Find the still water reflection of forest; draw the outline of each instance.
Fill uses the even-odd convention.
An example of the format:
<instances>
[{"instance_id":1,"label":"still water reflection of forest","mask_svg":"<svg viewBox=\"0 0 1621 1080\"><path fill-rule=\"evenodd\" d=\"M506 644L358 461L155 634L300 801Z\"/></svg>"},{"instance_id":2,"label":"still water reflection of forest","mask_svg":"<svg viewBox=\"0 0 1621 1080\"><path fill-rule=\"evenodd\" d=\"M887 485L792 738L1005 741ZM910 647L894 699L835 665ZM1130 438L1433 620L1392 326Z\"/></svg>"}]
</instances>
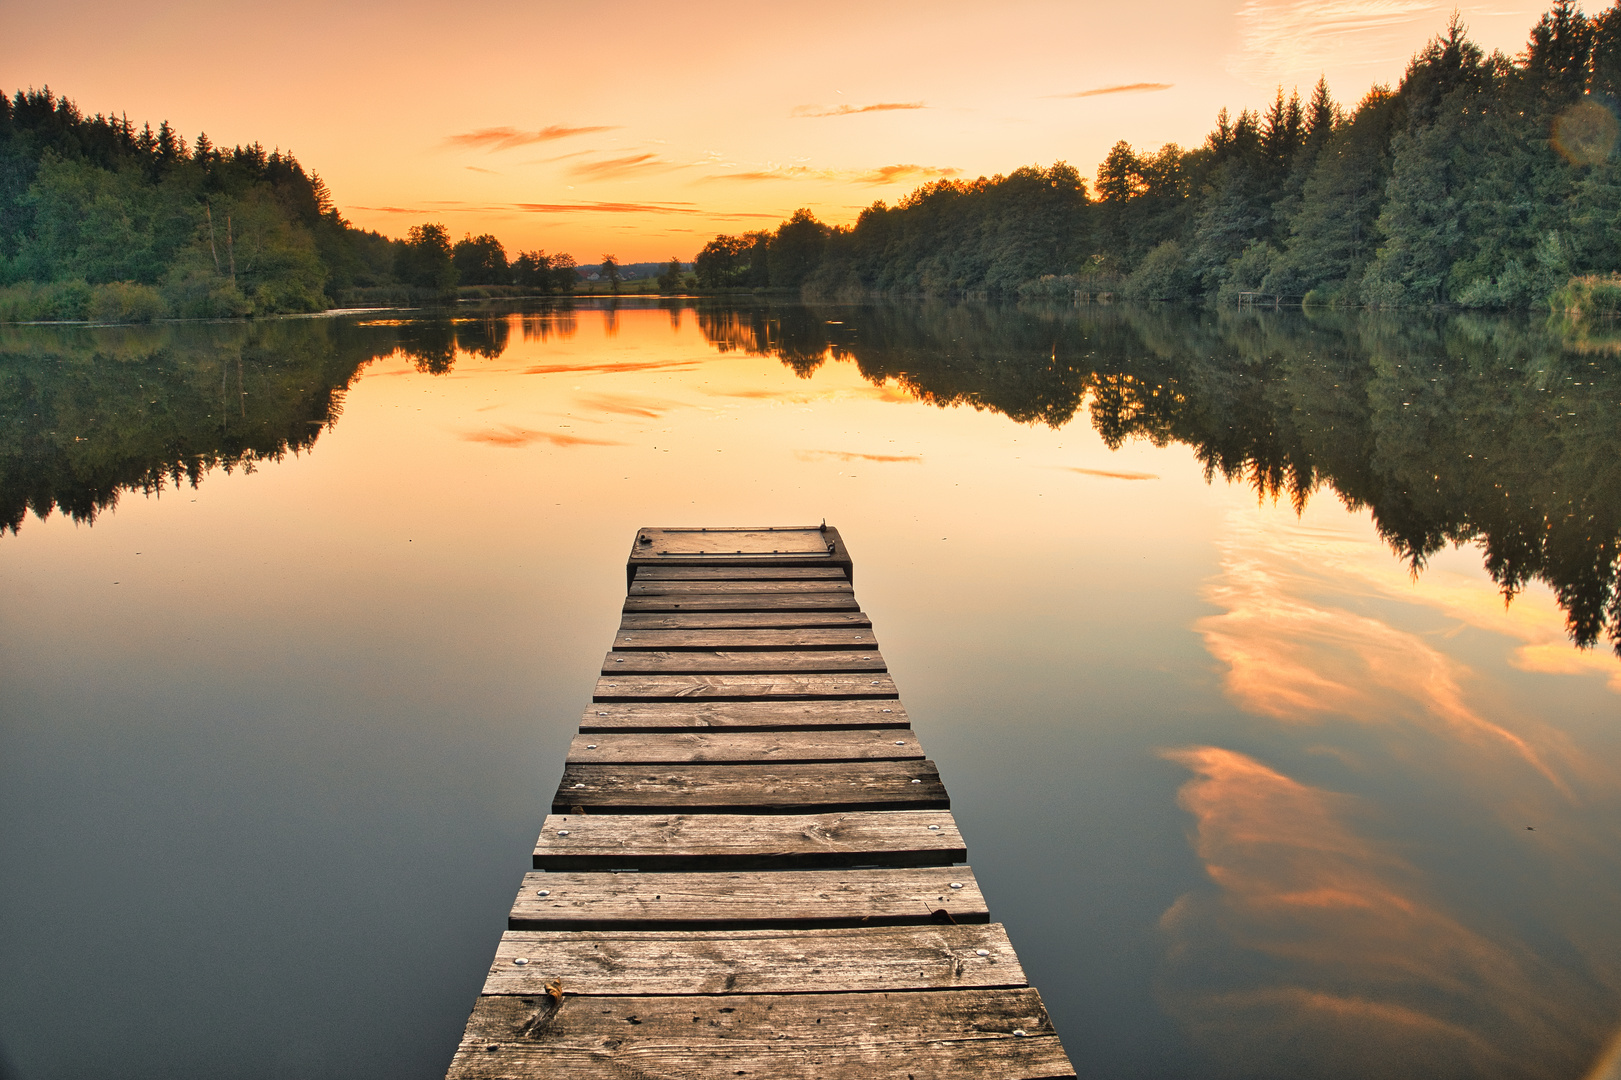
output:
<instances>
[{"instance_id":1,"label":"still water reflection of forest","mask_svg":"<svg viewBox=\"0 0 1621 1080\"><path fill-rule=\"evenodd\" d=\"M624 546L637 524L830 521L842 528L902 692L947 781L976 868L1084 1076L1595 1077L1616 1076L1621 1026L1621 592L1621 333L1518 319L977 305L713 306L668 304L145 327L0 329L0 941L0 1056L21 1076L434 1076L447 1063L612 625ZM97 971L98 1021L87 1036L77 1003L86 970Z\"/></svg>"}]
</instances>

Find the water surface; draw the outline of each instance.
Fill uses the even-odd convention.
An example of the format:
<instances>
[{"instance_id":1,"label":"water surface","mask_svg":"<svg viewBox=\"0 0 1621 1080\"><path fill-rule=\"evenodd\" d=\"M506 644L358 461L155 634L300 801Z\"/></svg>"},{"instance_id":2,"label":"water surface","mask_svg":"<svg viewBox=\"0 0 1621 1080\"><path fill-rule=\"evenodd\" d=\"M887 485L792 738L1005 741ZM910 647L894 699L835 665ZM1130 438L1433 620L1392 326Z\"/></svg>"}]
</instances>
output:
<instances>
[{"instance_id":1,"label":"water surface","mask_svg":"<svg viewBox=\"0 0 1621 1080\"><path fill-rule=\"evenodd\" d=\"M674 304L421 317L408 313L241 324L0 331L0 800L0 1048L16 1077L431 1077L443 1073L490 957L623 598L623 560L638 525L834 522L851 546L859 590L917 726L946 780L976 871L1084 1076L1610 1077L1621 1020L1621 668L1608 640L1621 619L1614 578L1621 525L1621 371L1604 335L1519 320L926 305L731 308Z\"/></svg>"}]
</instances>

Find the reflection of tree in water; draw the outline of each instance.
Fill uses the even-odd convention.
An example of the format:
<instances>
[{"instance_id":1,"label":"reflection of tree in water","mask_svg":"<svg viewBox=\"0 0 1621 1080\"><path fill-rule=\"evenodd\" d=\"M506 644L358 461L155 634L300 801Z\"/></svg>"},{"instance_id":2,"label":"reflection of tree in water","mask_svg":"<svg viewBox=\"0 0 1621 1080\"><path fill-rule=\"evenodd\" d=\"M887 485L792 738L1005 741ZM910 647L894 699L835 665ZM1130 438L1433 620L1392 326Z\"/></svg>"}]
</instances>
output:
<instances>
[{"instance_id":1,"label":"reflection of tree in water","mask_svg":"<svg viewBox=\"0 0 1621 1080\"><path fill-rule=\"evenodd\" d=\"M209 470L245 468L306 449L340 415L344 393L360 369L372 360L401 352L426 373L449 372L460 350L494 358L506 345L506 320L404 323L383 319L369 326L336 319L75 329L18 327L0 330L0 532L18 530L29 511L43 519L55 509L87 523L127 490L149 493L187 483L195 486Z\"/></svg>"},{"instance_id":2,"label":"reflection of tree in water","mask_svg":"<svg viewBox=\"0 0 1621 1080\"><path fill-rule=\"evenodd\" d=\"M569 307L537 313L524 313L519 320L521 336L525 342L538 340L544 342L555 336L565 340L572 338L577 331L577 322L575 312Z\"/></svg>"},{"instance_id":3,"label":"reflection of tree in water","mask_svg":"<svg viewBox=\"0 0 1621 1080\"><path fill-rule=\"evenodd\" d=\"M1045 309L925 305L700 313L700 325L717 347L772 354L803 375L807 356L849 357L873 383L893 380L923 401L998 411L1018 421L1063 426L1086 406L1093 425L1111 448L1136 438L1188 444L1212 477L1249 484L1263 497L1287 497L1298 510L1325 485L1353 509L1368 508L1382 537L1417 570L1445 544L1479 543L1492 576L1510 597L1534 579L1548 583L1567 615L1572 637L1584 647L1607 635L1621 653L1621 593L1616 584L1621 545L1621 373L1613 353L1575 348L1555 329L1517 319L1441 317L1430 320L1347 314L1196 312L1166 308ZM800 328L790 345L785 325Z\"/></svg>"},{"instance_id":4,"label":"reflection of tree in water","mask_svg":"<svg viewBox=\"0 0 1621 1080\"><path fill-rule=\"evenodd\" d=\"M429 374L446 374L453 368L456 358L456 329L449 319L414 321L400 327L399 349L412 361L419 371Z\"/></svg>"},{"instance_id":5,"label":"reflection of tree in water","mask_svg":"<svg viewBox=\"0 0 1621 1080\"><path fill-rule=\"evenodd\" d=\"M738 309L699 307L696 311L700 329L719 352L739 351L755 355L768 355L778 358L803 378L809 378L827 357L831 343L829 319L816 309L796 305L791 307Z\"/></svg>"},{"instance_id":6,"label":"reflection of tree in water","mask_svg":"<svg viewBox=\"0 0 1621 1080\"><path fill-rule=\"evenodd\" d=\"M458 318L454 320L456 347L463 352L487 359L496 359L505 351L510 335L510 319L506 316L485 315L479 318Z\"/></svg>"}]
</instances>

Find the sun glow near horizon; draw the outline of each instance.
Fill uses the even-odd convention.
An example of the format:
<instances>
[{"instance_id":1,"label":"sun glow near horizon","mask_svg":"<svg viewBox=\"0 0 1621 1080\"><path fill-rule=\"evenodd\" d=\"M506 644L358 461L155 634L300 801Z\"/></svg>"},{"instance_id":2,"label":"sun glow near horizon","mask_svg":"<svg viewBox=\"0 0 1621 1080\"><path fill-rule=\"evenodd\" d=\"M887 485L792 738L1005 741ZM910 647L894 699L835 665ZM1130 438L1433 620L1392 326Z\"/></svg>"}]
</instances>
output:
<instances>
[{"instance_id":1,"label":"sun glow near horizon","mask_svg":"<svg viewBox=\"0 0 1621 1080\"><path fill-rule=\"evenodd\" d=\"M613 251L624 262L692 256L711 235L771 228L801 206L832 224L847 224L876 199L893 202L926 181L1006 173L1023 165L1067 160L1087 176L1118 139L1142 148L1200 143L1220 108L1262 107L1278 86L1307 88L1323 73L1340 101L1354 103L1372 83L1398 79L1410 55L1443 27L1451 8L1424 0L1244 0L1229 10L1185 2L1140 9L1027 2L993 11L964 3L935 5L924 20L909 5L833 3L808 12L711 2L694 11L627 4L609 20L582 9L485 2L446 22L440 13L365 4L263 8L233 3L199 12L190 5L115 14L104 0L71 0L10 12L0 65L16 88L48 85L89 112L126 113L137 123L167 119L190 139L205 130L217 145L258 142L287 149L328 182L339 208L355 225L398 237L422 221L442 221L451 235L494 233L508 248L571 252L584 264ZM1459 10L1484 48L1517 52L1541 7ZM246 40L274 63L255 64L219 43ZM75 27L122 23L119 37L85 36Z\"/></svg>"}]
</instances>

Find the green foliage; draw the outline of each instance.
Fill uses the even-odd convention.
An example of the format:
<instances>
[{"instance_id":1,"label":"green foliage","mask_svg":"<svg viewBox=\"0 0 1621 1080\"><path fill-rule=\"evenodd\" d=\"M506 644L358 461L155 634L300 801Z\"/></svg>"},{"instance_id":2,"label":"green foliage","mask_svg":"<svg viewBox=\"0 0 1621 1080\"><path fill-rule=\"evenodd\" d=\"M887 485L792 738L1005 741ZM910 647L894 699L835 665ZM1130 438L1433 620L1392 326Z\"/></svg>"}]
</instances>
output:
<instances>
[{"instance_id":1,"label":"green foliage","mask_svg":"<svg viewBox=\"0 0 1621 1080\"><path fill-rule=\"evenodd\" d=\"M489 234L483 234L475 238L470 235L464 235L464 239L455 243L451 255L459 283L470 285L497 285L511 283L512 274L504 247L497 238Z\"/></svg>"},{"instance_id":2,"label":"green foliage","mask_svg":"<svg viewBox=\"0 0 1621 1080\"><path fill-rule=\"evenodd\" d=\"M476 285L511 286L516 276L499 241L492 236L468 237L452 249L441 225L420 225L403 242L354 228L338 214L320 177L306 172L292 156L257 145L217 148L204 133L190 146L166 123L137 130L126 118L88 117L47 89L0 97L0 285L81 281L91 286L132 283L158 290L167 316L228 317L322 310L341 293L392 287L444 293L460 278ZM556 256L525 273L527 287L545 293L566 292L573 286L572 261ZM13 292L2 307L8 318L51 308L83 312L83 305L65 304L65 293ZM106 309L152 318L152 293L144 292L135 307Z\"/></svg>"},{"instance_id":3,"label":"green foliage","mask_svg":"<svg viewBox=\"0 0 1621 1080\"><path fill-rule=\"evenodd\" d=\"M659 292L667 294L678 292L684 287L684 275L681 261L676 257L672 257L665 269L659 274L657 281Z\"/></svg>"},{"instance_id":4,"label":"green foliage","mask_svg":"<svg viewBox=\"0 0 1621 1080\"><path fill-rule=\"evenodd\" d=\"M1390 307L1452 304L1480 308L1539 309L1570 276L1621 271L1621 120L1621 5L1588 18L1569 0L1554 0L1517 59L1483 53L1457 18L1413 57L1398 87L1374 87L1347 115L1320 80L1307 102L1281 90L1263 111L1222 112L1203 146L1140 152L1121 140L1099 166L1092 195L1069 166L1023 169L1003 178L926 183L893 208L877 202L849 229L826 229L802 212L771 234L715 238L698 259L701 286L799 288L809 295L1038 296L1043 279L1089 278L1096 284L1073 293L1203 297L1225 303L1248 291L1281 298Z\"/></svg>"},{"instance_id":5,"label":"green foliage","mask_svg":"<svg viewBox=\"0 0 1621 1080\"><path fill-rule=\"evenodd\" d=\"M1583 318L1597 316L1613 316L1621 313L1621 275L1612 274L1604 276L1591 275L1571 278L1561 287L1553 292L1549 301L1552 310Z\"/></svg>"},{"instance_id":6,"label":"green foliage","mask_svg":"<svg viewBox=\"0 0 1621 1080\"><path fill-rule=\"evenodd\" d=\"M85 314L90 321L100 323L146 323L162 318L167 312L167 304L162 294L155 287L132 282L117 282L94 286Z\"/></svg>"},{"instance_id":7,"label":"green foliage","mask_svg":"<svg viewBox=\"0 0 1621 1080\"><path fill-rule=\"evenodd\" d=\"M452 258L452 247L445 229L441 224L424 223L410 228L406 239L396 248L394 268L395 276L401 283L425 289L448 291L458 283L457 270Z\"/></svg>"},{"instance_id":8,"label":"green foliage","mask_svg":"<svg viewBox=\"0 0 1621 1080\"><path fill-rule=\"evenodd\" d=\"M1173 240L1166 240L1150 251L1126 281L1124 295L1131 298L1147 300L1180 300L1188 298L1194 292L1194 275L1188 267L1179 244Z\"/></svg>"}]
</instances>

